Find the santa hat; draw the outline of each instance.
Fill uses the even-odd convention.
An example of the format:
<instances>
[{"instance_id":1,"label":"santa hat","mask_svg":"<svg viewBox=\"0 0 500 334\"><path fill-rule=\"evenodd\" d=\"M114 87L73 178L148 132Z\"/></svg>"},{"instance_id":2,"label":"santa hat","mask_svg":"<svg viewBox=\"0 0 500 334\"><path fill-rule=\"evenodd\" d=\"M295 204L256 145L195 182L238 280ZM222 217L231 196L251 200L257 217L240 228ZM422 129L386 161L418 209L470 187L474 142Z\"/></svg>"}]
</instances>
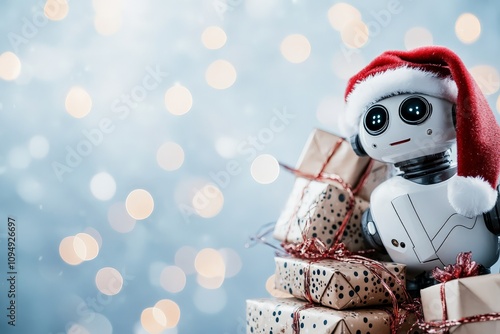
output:
<instances>
[{"instance_id":1,"label":"santa hat","mask_svg":"<svg viewBox=\"0 0 500 334\"><path fill-rule=\"evenodd\" d=\"M429 46L406 51L388 51L382 54L349 80L345 94L346 107L344 126L349 136L357 133L360 119L369 106L389 96L407 93L419 93L445 99L456 104L456 126L458 175L451 180L448 189L448 198L452 206L458 213L471 217L489 211L495 205L497 198L497 187L500 168L500 129L485 97L459 57L447 48L436 46Z\"/></svg>"}]
</instances>

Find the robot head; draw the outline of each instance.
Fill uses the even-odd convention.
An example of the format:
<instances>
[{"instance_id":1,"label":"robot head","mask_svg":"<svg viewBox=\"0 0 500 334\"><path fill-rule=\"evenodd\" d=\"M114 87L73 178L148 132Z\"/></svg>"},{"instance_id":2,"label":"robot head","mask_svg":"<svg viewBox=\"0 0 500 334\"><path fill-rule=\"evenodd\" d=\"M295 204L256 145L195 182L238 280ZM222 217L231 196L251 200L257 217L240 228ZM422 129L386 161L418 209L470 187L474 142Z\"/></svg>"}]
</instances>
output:
<instances>
[{"instance_id":1,"label":"robot head","mask_svg":"<svg viewBox=\"0 0 500 334\"><path fill-rule=\"evenodd\" d=\"M364 113L360 120L358 135L350 139L357 154L365 153L374 159L390 163L394 163L446 151L456 142L456 133L454 123L454 105L447 100L423 94L401 94L385 98L370 106Z\"/></svg>"}]
</instances>

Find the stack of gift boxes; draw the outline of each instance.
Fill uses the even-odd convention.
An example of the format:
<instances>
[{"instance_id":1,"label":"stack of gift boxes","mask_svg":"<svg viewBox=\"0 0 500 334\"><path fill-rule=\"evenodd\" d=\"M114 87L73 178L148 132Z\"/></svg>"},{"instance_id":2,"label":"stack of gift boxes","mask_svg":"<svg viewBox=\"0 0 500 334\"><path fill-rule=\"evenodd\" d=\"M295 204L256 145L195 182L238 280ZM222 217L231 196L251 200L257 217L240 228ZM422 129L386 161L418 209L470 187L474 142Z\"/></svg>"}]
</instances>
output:
<instances>
[{"instance_id":1,"label":"stack of gift boxes","mask_svg":"<svg viewBox=\"0 0 500 334\"><path fill-rule=\"evenodd\" d=\"M379 184L391 176L392 167L355 154L347 141L332 134L319 130L314 130L305 146L296 168L292 170L297 176L292 192L275 226L273 237L281 242L288 254L284 256L275 256L275 288L293 296L293 298L272 298L247 300L247 334L296 334L300 333L321 334L345 333L356 334L422 333L427 331L435 333L447 332L459 334L472 333L500 333L500 321L490 321L500 317L500 304L500 274L457 279L421 290L424 317L427 322L437 321L431 326L424 327L418 302L409 299L405 287L406 271L405 265L392 262L382 255L369 252L361 231L361 216L368 206L371 192ZM451 324L441 321L447 319L462 319L484 313L490 317L487 322ZM345 255L336 256L336 249ZM416 323L419 316L420 326ZM484 289L485 283L490 288Z\"/></svg>"},{"instance_id":2,"label":"stack of gift boxes","mask_svg":"<svg viewBox=\"0 0 500 334\"><path fill-rule=\"evenodd\" d=\"M310 136L294 171L298 175L288 201L275 226L273 237L296 250L295 256L276 256L275 289L294 295L294 298L258 299L247 300L247 333L271 334L284 333L316 333L321 334L344 333L406 333L416 318L394 310L394 303L405 301L405 266L401 264L376 261L361 262L353 257L348 257L342 260L323 255L341 242L349 254L358 254L368 249L361 232L361 217L369 205L369 197L372 190L391 175L389 166L356 155L347 141L335 135L316 129ZM320 246L315 247L317 253L300 255L300 248L308 240L316 240ZM403 314L405 319L403 326L395 326L402 318ZM373 262L383 267L374 270ZM372 253L363 255L373 257Z\"/></svg>"}]
</instances>

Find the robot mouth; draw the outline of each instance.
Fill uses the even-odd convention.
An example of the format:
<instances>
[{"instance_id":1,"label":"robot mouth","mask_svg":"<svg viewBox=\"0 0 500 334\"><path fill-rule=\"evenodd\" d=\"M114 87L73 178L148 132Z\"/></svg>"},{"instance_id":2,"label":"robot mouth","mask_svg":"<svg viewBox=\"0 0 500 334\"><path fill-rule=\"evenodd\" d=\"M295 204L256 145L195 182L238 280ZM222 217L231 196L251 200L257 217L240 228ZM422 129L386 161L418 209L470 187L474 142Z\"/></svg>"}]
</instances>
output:
<instances>
[{"instance_id":1,"label":"robot mouth","mask_svg":"<svg viewBox=\"0 0 500 334\"><path fill-rule=\"evenodd\" d=\"M401 140L396 142L390 143L390 146L393 146L409 142L412 139L410 138L406 138L408 139Z\"/></svg>"}]
</instances>

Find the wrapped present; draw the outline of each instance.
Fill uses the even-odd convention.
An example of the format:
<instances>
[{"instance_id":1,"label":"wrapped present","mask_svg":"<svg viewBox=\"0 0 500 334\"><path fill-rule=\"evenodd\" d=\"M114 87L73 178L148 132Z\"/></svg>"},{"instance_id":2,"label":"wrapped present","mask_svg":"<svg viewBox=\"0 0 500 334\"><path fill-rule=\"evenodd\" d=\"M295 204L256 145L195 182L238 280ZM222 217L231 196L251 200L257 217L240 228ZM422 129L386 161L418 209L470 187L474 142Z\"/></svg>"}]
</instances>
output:
<instances>
[{"instance_id":1,"label":"wrapped present","mask_svg":"<svg viewBox=\"0 0 500 334\"><path fill-rule=\"evenodd\" d=\"M335 233L340 227L349 209L348 192L340 187L330 184L307 180L302 178L297 178L292 192L275 226L273 237L278 240L293 243L301 242L304 238L318 238L329 247L333 244ZM369 203L362 199L355 197L355 205L350 219L346 226L341 239L350 251L356 251L368 248L361 233L361 214L368 208Z\"/></svg>"},{"instance_id":2,"label":"wrapped present","mask_svg":"<svg viewBox=\"0 0 500 334\"><path fill-rule=\"evenodd\" d=\"M311 134L299 158L296 169L303 173L316 176L321 172L326 176L333 174L337 175L341 178L354 189L359 185L360 188L357 193L360 198L369 201L371 193L379 184L386 180L392 175L393 169L390 165L379 161L375 161L370 165L371 158L367 157L360 157L355 154L349 142L342 138L319 129L315 129Z\"/></svg>"},{"instance_id":3,"label":"wrapped present","mask_svg":"<svg viewBox=\"0 0 500 334\"><path fill-rule=\"evenodd\" d=\"M420 291L425 322L433 322L446 323L446 320L450 321L463 321L468 318L464 323L451 327L448 333L452 334L500 333L500 319L500 314L494 315L491 314L500 312L500 274L490 274L479 276L455 279L429 287ZM479 321L480 317L487 321ZM442 319L444 315L447 319Z\"/></svg>"},{"instance_id":4,"label":"wrapped present","mask_svg":"<svg viewBox=\"0 0 500 334\"><path fill-rule=\"evenodd\" d=\"M357 185L362 176L365 172L370 162L370 157L358 157L353 150L349 142L342 138L319 129L315 129L310 135L304 148L299 158L296 169L306 174L317 175L322 172L327 174L332 173L337 175L341 178L353 188Z\"/></svg>"},{"instance_id":5,"label":"wrapped present","mask_svg":"<svg viewBox=\"0 0 500 334\"><path fill-rule=\"evenodd\" d=\"M392 304L392 298L390 294L382 284L380 278L382 278L394 296L399 301L403 301L406 296L404 292L405 284L405 265L393 263L381 263L387 270L378 270L374 272L362 264L355 264L328 259L312 261L288 257L276 257L275 289L289 293L296 297L339 310L348 308Z\"/></svg>"},{"instance_id":6,"label":"wrapped present","mask_svg":"<svg viewBox=\"0 0 500 334\"><path fill-rule=\"evenodd\" d=\"M313 306L306 302L295 299L256 299L247 301L247 334L298 334L302 333L327 334L344 334L348 333L355 334L391 334L391 309L379 309L373 308L339 311L320 306ZM406 333L414 321L415 317L409 316L406 321L396 332L401 334ZM294 318L298 320L294 329ZM410 333L419 333L417 330Z\"/></svg>"}]
</instances>

